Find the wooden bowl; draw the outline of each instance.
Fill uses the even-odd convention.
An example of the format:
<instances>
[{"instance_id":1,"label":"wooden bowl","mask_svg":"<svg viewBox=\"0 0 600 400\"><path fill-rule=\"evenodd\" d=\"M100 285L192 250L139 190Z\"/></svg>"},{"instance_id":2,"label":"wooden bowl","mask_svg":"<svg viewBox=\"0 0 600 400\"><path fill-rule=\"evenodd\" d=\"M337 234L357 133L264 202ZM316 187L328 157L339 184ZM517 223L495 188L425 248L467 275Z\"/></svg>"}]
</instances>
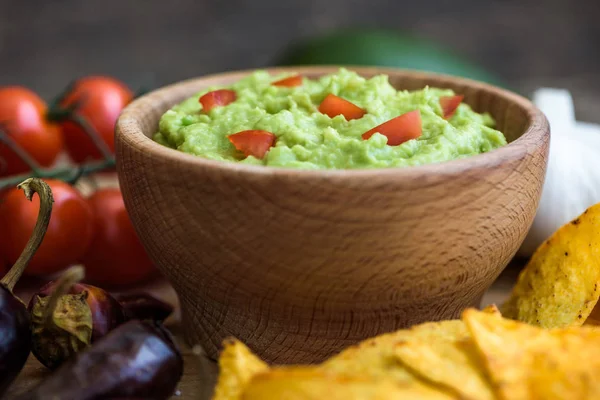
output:
<instances>
[{"instance_id":1,"label":"wooden bowl","mask_svg":"<svg viewBox=\"0 0 600 400\"><path fill-rule=\"evenodd\" d=\"M538 204L545 173L550 135L548 123L542 113L524 98L492 86L460 78L382 68L352 68L366 77L385 72L396 89L419 89L427 85L455 89L477 112L489 111L511 143L492 152L460 160L409 168L313 171L253 166L207 160L164 147L152 141L160 116L172 106L208 86L232 84L249 71L220 74L187 81L160 89L133 102L122 114L117 125L116 139L118 172L126 206L141 239L154 262L171 281L180 298L186 339L191 344L201 344L211 357L217 357L223 338L236 336L270 363L314 363L362 339L426 321L456 318L465 307L475 305L516 252L531 225ZM296 71L311 78L338 70L334 67L273 68L271 72Z\"/></svg>"}]
</instances>

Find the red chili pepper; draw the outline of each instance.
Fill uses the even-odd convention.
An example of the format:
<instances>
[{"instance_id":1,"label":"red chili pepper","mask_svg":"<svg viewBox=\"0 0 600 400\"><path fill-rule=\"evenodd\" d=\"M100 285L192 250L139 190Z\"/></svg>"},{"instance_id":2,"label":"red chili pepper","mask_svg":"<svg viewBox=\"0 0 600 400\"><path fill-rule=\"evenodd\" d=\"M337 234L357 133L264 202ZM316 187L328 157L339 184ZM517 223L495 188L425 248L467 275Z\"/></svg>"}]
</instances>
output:
<instances>
[{"instance_id":1,"label":"red chili pepper","mask_svg":"<svg viewBox=\"0 0 600 400\"><path fill-rule=\"evenodd\" d=\"M361 137L365 140L369 139L374 133L378 132L388 138L387 144L391 146L399 145L409 140L420 137L422 133L422 124L419 110L414 110L394 118L364 133Z\"/></svg>"},{"instance_id":2,"label":"red chili pepper","mask_svg":"<svg viewBox=\"0 0 600 400\"><path fill-rule=\"evenodd\" d=\"M235 91L226 89L222 89L209 92L200 97L199 101L202 105L204 111L207 112L213 108L219 106L225 106L235 101L237 97Z\"/></svg>"},{"instance_id":3,"label":"red chili pepper","mask_svg":"<svg viewBox=\"0 0 600 400\"><path fill-rule=\"evenodd\" d=\"M444 96L440 97L440 104L442 108L443 112L443 118L447 119L451 118L462 101L464 97L463 95L457 95L453 96Z\"/></svg>"},{"instance_id":4,"label":"red chili pepper","mask_svg":"<svg viewBox=\"0 0 600 400\"><path fill-rule=\"evenodd\" d=\"M295 75L290 77L288 77L274 82L271 84L275 86L286 87L294 87L302 85L303 81L303 79L301 75Z\"/></svg>"},{"instance_id":5,"label":"red chili pepper","mask_svg":"<svg viewBox=\"0 0 600 400\"><path fill-rule=\"evenodd\" d=\"M247 130L227 136L230 142L234 145L236 149L244 153L246 157L253 156L261 160L273 145L274 145L276 137L273 133L261 130Z\"/></svg>"},{"instance_id":6,"label":"red chili pepper","mask_svg":"<svg viewBox=\"0 0 600 400\"><path fill-rule=\"evenodd\" d=\"M361 108L350 102L342 98L332 94L328 94L322 102L319 107L320 112L327 115L332 118L338 115L343 115L346 120L358 119L364 116L366 112Z\"/></svg>"}]
</instances>

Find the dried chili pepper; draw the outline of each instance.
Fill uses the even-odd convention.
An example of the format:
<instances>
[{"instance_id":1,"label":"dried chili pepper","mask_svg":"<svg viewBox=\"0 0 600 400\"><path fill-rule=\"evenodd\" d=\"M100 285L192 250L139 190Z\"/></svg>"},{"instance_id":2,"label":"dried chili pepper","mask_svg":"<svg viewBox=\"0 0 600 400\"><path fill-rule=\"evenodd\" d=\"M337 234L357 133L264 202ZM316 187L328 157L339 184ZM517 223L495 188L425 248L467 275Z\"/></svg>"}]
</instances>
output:
<instances>
[{"instance_id":1,"label":"dried chili pepper","mask_svg":"<svg viewBox=\"0 0 600 400\"><path fill-rule=\"evenodd\" d=\"M33 336L32 352L41 363L51 369L55 369L68 359L88 347L118 326L130 319L143 319L162 321L171 314L173 307L145 293L135 293L120 296L118 300L104 290L95 286L77 283L83 278L83 268L75 267L65 273L59 280L49 283L33 296L28 307L31 316Z\"/></svg>"},{"instance_id":2,"label":"dried chili pepper","mask_svg":"<svg viewBox=\"0 0 600 400\"><path fill-rule=\"evenodd\" d=\"M158 323L133 320L119 326L92 346L64 364L36 387L18 397L18 400L72 399L85 400L129 398L139 398L157 400L168 399L174 392L183 372L183 359L181 354L168 331Z\"/></svg>"},{"instance_id":3,"label":"dried chili pepper","mask_svg":"<svg viewBox=\"0 0 600 400\"><path fill-rule=\"evenodd\" d=\"M29 178L17 186L24 190L26 198L31 201L33 193L37 192L40 199L40 209L37 222L31 237L22 253L12 268L0 281L0 398L18 374L26 361L31 349L31 337L30 318L24 303L13 294L14 287L31 259L41 244L49 223L52 209L53 198L51 190L47 184L36 178Z\"/></svg>"},{"instance_id":4,"label":"dried chili pepper","mask_svg":"<svg viewBox=\"0 0 600 400\"><path fill-rule=\"evenodd\" d=\"M32 298L28 306L32 323L32 352L40 362L49 368L54 369L78 352L86 348L95 340L99 339L117 326L125 321L125 317L119 304L114 298L101 289L77 284L84 276L83 268L78 266L67 270L59 280L48 283L36 294Z\"/></svg>"},{"instance_id":5,"label":"dried chili pepper","mask_svg":"<svg viewBox=\"0 0 600 400\"><path fill-rule=\"evenodd\" d=\"M125 315L128 319L151 320L161 322L168 318L173 312L173 306L146 293L129 293L116 296L117 300L123 308Z\"/></svg>"}]
</instances>

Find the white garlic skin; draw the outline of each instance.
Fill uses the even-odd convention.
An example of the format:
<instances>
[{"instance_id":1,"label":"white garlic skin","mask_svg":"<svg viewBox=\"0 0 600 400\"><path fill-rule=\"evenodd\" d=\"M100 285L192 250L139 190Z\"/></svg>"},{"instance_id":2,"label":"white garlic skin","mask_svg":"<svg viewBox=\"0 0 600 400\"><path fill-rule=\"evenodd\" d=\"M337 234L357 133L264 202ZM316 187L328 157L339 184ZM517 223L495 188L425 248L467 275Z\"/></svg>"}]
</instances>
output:
<instances>
[{"instance_id":1,"label":"white garlic skin","mask_svg":"<svg viewBox=\"0 0 600 400\"><path fill-rule=\"evenodd\" d=\"M527 257L531 256L537 247L563 225L576 218L590 206L600 202L600 125L576 122L571 94L567 90L542 88L534 93L534 103L542 110L549 120L551 128L551 139L547 173L539 206L532 226L517 255Z\"/></svg>"}]
</instances>

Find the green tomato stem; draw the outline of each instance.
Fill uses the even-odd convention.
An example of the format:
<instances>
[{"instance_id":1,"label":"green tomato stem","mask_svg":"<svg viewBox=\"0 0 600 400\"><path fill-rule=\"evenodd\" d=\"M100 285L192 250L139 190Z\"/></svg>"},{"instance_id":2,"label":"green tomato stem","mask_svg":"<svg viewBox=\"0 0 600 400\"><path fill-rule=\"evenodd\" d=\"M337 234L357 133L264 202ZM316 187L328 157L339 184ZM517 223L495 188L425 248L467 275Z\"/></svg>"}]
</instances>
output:
<instances>
[{"instance_id":1,"label":"green tomato stem","mask_svg":"<svg viewBox=\"0 0 600 400\"><path fill-rule=\"evenodd\" d=\"M13 186L32 176L37 178L50 179L58 179L74 185L80 177L114 167L116 164L114 156L107 144L105 143L92 125L83 117L77 114L77 110L82 103L76 103L67 107L61 108L60 104L70 92L76 83L76 81L71 83L61 94L54 99L46 116L47 121L58 122L68 121L77 125L85 132L103 156L103 160L99 161L91 161L74 167L70 166L47 169L41 168L37 162L23 149L4 132L0 129L0 142L4 143L20 157L30 168L31 172L17 176L0 179L0 190Z\"/></svg>"},{"instance_id":2,"label":"green tomato stem","mask_svg":"<svg viewBox=\"0 0 600 400\"><path fill-rule=\"evenodd\" d=\"M38 163L15 141L2 129L0 129L0 142L4 143L7 147L17 155L30 169L35 174L39 173L40 167Z\"/></svg>"},{"instance_id":3,"label":"green tomato stem","mask_svg":"<svg viewBox=\"0 0 600 400\"><path fill-rule=\"evenodd\" d=\"M73 90L77 83L77 80L73 80L54 98L53 98L49 104L50 105L49 109L51 110L59 108L61 103L62 103Z\"/></svg>"},{"instance_id":4,"label":"green tomato stem","mask_svg":"<svg viewBox=\"0 0 600 400\"><path fill-rule=\"evenodd\" d=\"M111 151L107 145L100 137L93 126L89 124L87 120L74 112L69 114L65 119L79 126L90 138L93 142L96 147L101 153L105 160L113 159L114 157Z\"/></svg>"},{"instance_id":5,"label":"green tomato stem","mask_svg":"<svg viewBox=\"0 0 600 400\"><path fill-rule=\"evenodd\" d=\"M114 158L109 160L95 161L80 165L75 168L71 166L61 167L50 169L39 169L36 173L35 170L33 174L36 178L49 179L56 179L64 181L73 185L80 177L111 168L115 166L115 162ZM31 177L31 173L10 177L0 180L0 191L9 187L13 187L27 178Z\"/></svg>"},{"instance_id":6,"label":"green tomato stem","mask_svg":"<svg viewBox=\"0 0 600 400\"><path fill-rule=\"evenodd\" d=\"M18 189L23 189L26 197L31 202L34 193L38 193L40 200L40 208L37 221L32 234L23 251L11 269L0 281L0 283L12 292L17 282L20 278L28 264L41 244L46 233L49 224L52 211L52 206L54 201L51 189L45 182L37 178L29 178L17 186Z\"/></svg>"}]
</instances>

